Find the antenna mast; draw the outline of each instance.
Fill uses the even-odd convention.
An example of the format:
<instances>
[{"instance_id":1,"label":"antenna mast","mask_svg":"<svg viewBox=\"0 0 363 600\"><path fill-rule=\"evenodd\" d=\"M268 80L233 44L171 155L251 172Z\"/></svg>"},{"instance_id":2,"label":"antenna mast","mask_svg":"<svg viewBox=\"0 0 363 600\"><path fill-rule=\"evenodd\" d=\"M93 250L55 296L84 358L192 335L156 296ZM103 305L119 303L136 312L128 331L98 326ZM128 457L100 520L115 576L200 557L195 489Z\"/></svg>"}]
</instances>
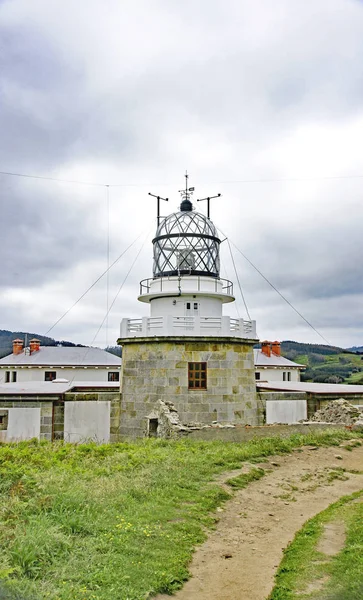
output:
<instances>
[{"instance_id":1,"label":"antenna mast","mask_svg":"<svg viewBox=\"0 0 363 600\"><path fill-rule=\"evenodd\" d=\"M217 195L200 199L197 199L197 202L203 201L207 201L207 216L209 220L210 218L210 200L213 199L221 197L221 193L218 193Z\"/></svg>"},{"instance_id":2,"label":"antenna mast","mask_svg":"<svg viewBox=\"0 0 363 600\"><path fill-rule=\"evenodd\" d=\"M163 198L157 195L151 194L153 193L149 193L147 194L157 199L157 225L159 225L160 221L160 200L167 201L168 201L168 198Z\"/></svg>"}]
</instances>

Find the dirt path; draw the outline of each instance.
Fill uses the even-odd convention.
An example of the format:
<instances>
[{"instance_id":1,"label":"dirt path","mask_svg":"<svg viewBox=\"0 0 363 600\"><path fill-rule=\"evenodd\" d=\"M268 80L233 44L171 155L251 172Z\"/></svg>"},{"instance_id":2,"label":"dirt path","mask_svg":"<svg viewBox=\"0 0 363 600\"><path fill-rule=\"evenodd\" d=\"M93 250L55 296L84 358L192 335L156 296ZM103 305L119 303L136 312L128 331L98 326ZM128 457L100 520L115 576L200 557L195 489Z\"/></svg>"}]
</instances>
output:
<instances>
[{"instance_id":1,"label":"dirt path","mask_svg":"<svg viewBox=\"0 0 363 600\"><path fill-rule=\"evenodd\" d=\"M349 469L363 472L363 445L350 451L340 447L312 449L306 448L288 455L269 458L268 462L258 465L271 471L260 480L252 483L245 489L236 492L233 497L218 514L220 520L216 529L196 552L190 567L192 577L173 598L179 600L265 600L273 587L275 572L282 558L282 552L306 520L310 518L344 495L348 495L363 488L363 474L348 473ZM227 474L223 480L247 471L256 465L244 465L243 470ZM168 600L170 596L158 595L157 600Z\"/></svg>"}]
</instances>

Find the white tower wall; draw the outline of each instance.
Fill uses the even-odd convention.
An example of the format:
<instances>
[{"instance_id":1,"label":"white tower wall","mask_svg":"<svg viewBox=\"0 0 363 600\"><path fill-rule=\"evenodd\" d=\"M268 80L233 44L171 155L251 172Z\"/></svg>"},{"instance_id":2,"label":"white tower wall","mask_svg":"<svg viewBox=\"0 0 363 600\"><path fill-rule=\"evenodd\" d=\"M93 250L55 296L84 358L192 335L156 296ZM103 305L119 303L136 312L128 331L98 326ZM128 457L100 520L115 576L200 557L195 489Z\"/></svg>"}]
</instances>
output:
<instances>
[{"instance_id":1,"label":"white tower wall","mask_svg":"<svg viewBox=\"0 0 363 600\"><path fill-rule=\"evenodd\" d=\"M153 299L150 303L150 316L154 317L171 315L176 316L185 316L222 317L222 301L218 298L209 297L198 295L188 295L184 294L177 297L166 297Z\"/></svg>"}]
</instances>

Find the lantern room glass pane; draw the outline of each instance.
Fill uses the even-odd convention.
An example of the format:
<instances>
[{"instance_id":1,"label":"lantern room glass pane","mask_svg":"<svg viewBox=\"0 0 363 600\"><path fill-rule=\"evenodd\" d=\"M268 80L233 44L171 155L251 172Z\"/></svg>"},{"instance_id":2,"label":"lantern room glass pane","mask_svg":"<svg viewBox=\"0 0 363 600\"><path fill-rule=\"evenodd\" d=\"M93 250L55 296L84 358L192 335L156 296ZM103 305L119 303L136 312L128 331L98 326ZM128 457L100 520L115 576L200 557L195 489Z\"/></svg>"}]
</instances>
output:
<instances>
[{"instance_id":1,"label":"lantern room glass pane","mask_svg":"<svg viewBox=\"0 0 363 600\"><path fill-rule=\"evenodd\" d=\"M160 224L153 242L154 250L154 258L153 273L154 277L188 274L203 275L219 277L220 268L219 253L220 240L215 227L210 219L199 213L192 211L182 211L172 214L165 218Z\"/></svg>"}]
</instances>

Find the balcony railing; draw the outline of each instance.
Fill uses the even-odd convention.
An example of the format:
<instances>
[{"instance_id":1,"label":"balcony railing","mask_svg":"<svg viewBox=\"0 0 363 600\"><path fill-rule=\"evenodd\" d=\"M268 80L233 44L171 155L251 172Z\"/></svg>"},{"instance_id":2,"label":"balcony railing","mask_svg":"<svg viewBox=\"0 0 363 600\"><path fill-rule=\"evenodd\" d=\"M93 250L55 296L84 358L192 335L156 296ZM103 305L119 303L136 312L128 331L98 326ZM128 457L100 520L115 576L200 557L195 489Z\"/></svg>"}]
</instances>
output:
<instances>
[{"instance_id":1,"label":"balcony railing","mask_svg":"<svg viewBox=\"0 0 363 600\"><path fill-rule=\"evenodd\" d=\"M195 336L199 337L203 336L234 337L250 339L256 339L256 322L242 319L233 319L227 316L215 317L170 316L150 317L145 317L138 319L123 319L121 323L121 338L164 336Z\"/></svg>"},{"instance_id":2,"label":"balcony railing","mask_svg":"<svg viewBox=\"0 0 363 600\"><path fill-rule=\"evenodd\" d=\"M233 296L233 283L230 281L225 279L199 276L190 276L187 278L181 277L180 279L174 276L175 277L169 277L151 278L140 281L140 296L152 293L169 293L173 288L177 288L182 292L205 292L220 293Z\"/></svg>"}]
</instances>

